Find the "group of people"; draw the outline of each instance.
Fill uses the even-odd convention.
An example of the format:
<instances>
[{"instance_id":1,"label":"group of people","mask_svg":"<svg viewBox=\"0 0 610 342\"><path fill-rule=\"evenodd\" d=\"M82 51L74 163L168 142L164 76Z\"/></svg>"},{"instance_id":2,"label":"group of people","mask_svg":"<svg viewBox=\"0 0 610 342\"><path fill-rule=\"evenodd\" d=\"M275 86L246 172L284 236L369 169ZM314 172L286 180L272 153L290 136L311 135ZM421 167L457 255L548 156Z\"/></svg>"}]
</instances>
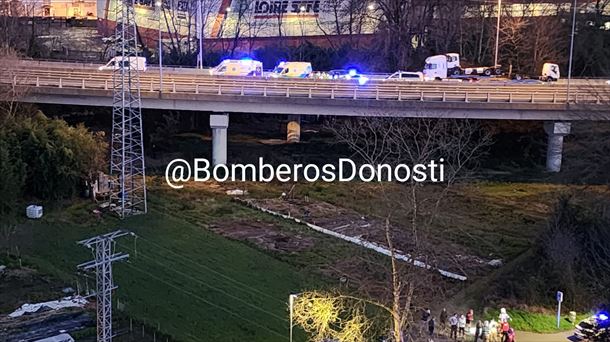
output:
<instances>
[{"instance_id":1,"label":"group of people","mask_svg":"<svg viewBox=\"0 0 610 342\"><path fill-rule=\"evenodd\" d=\"M459 339L464 341L467 335L473 335L473 342L515 342L515 332L510 326L509 322L512 318L508 314L505 308L501 308L497 321L493 319L484 321L480 320L474 321L474 310L470 309L466 314L461 314L455 313L449 317L447 310L444 307L440 314L437 322L436 317L432 316L430 309L424 309L421 319L423 329L427 324L429 341L433 341L437 327L437 323L439 324L441 333L444 335L449 327L449 338L456 341Z\"/></svg>"}]
</instances>

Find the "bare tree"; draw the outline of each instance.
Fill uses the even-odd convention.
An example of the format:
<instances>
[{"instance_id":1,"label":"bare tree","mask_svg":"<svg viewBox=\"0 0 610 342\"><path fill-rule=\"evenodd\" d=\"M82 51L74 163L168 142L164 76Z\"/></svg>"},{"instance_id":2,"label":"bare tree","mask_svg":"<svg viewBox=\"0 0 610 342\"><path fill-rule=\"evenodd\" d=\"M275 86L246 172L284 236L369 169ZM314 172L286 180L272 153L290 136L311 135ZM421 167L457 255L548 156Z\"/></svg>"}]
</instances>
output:
<instances>
[{"instance_id":1,"label":"bare tree","mask_svg":"<svg viewBox=\"0 0 610 342\"><path fill-rule=\"evenodd\" d=\"M30 55L35 54L35 39L37 32L37 17L42 16L42 2L35 0L30 1L28 0L14 1L4 0L0 2L0 48L11 48L19 51L23 51Z\"/></svg>"},{"instance_id":2,"label":"bare tree","mask_svg":"<svg viewBox=\"0 0 610 342\"><path fill-rule=\"evenodd\" d=\"M346 144L363 162L371 164L429 164L431 160L443 161L445 169L445 178L442 185L431 186L434 190L422 192L424 185L411 181L395 186L384 183L379 184L383 206L380 211L385 218L385 223L382 229L386 245L391 254L390 264L369 259L364 262L375 264L374 269L384 269L383 275L363 280L359 291L375 298L386 307L390 308L394 341L404 341L405 335L417 336L418 332L413 325L414 312L442 290L440 275L425 268L414 267L413 263L419 262L436 267L442 265L456 269L463 269L455 260L455 247L440 237L443 233L443 228L438 227L436 220L446 194L454 183L468 176L490 142L490 135L481 129L477 122L467 120L378 118L367 117L337 122L330 126L340 143ZM409 253L412 263L399 262L395 256L399 253Z\"/></svg>"},{"instance_id":3,"label":"bare tree","mask_svg":"<svg viewBox=\"0 0 610 342\"><path fill-rule=\"evenodd\" d=\"M0 58L4 63L2 75L0 75L0 124L3 120L12 119L23 105L21 101L28 91L28 87L24 85L29 82L19 72L18 66L20 62L19 56L13 49L8 48L4 49L0 49Z\"/></svg>"},{"instance_id":4,"label":"bare tree","mask_svg":"<svg viewBox=\"0 0 610 342\"><path fill-rule=\"evenodd\" d=\"M519 73L533 75L539 73L544 63L549 62L565 65L567 61L565 53L566 36L568 36L567 27L562 22L556 6L549 5L533 8L534 4L523 4L522 13L514 14L508 11L504 12L501 25L500 46L500 59L508 62ZM532 16L536 10L536 16Z\"/></svg>"},{"instance_id":5,"label":"bare tree","mask_svg":"<svg viewBox=\"0 0 610 342\"><path fill-rule=\"evenodd\" d=\"M492 59L490 48L495 36L495 25L491 24L489 18L496 16L494 6L490 4L482 4L478 6L468 6L466 14L470 19L464 21L461 32L460 45L460 51L463 58L477 64L486 62Z\"/></svg>"}]
</instances>

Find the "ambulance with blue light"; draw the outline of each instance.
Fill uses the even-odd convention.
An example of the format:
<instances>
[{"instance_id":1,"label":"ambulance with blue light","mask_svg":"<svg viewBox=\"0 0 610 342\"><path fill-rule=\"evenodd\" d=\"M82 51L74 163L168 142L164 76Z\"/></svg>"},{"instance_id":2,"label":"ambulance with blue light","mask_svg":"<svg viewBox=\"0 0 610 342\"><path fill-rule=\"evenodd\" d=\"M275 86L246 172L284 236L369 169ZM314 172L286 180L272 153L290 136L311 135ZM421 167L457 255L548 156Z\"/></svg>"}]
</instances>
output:
<instances>
[{"instance_id":1,"label":"ambulance with blue light","mask_svg":"<svg viewBox=\"0 0 610 342\"><path fill-rule=\"evenodd\" d=\"M261 77L263 74L263 66L261 62L254 60L245 58L237 60L233 59L228 59L223 61L215 67L210 69L210 75L215 76L231 76L254 77Z\"/></svg>"},{"instance_id":2,"label":"ambulance with blue light","mask_svg":"<svg viewBox=\"0 0 610 342\"><path fill-rule=\"evenodd\" d=\"M270 77L275 78L308 78L312 73L312 68L311 63L307 62L280 62L270 74Z\"/></svg>"}]
</instances>

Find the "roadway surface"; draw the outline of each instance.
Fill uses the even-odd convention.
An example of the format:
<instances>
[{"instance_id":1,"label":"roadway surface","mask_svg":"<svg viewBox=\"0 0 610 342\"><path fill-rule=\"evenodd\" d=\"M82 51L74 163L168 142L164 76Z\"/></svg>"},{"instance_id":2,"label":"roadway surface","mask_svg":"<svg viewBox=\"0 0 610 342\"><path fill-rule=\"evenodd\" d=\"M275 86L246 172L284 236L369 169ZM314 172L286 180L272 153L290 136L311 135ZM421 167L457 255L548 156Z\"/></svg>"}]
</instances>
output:
<instances>
[{"instance_id":1,"label":"roadway surface","mask_svg":"<svg viewBox=\"0 0 610 342\"><path fill-rule=\"evenodd\" d=\"M610 120L610 86L603 81L573 80L568 104L566 82L549 83L531 81L486 80L472 83L451 81L435 82L408 82L372 80L365 85L358 85L355 81L335 80L216 77L207 75L207 70L170 68L165 70L161 84L157 68L140 73L140 85L143 108L169 109L222 112L278 114L377 116L475 118L484 119L557 120ZM113 73L109 71L97 71L99 65L89 64L22 61L15 66L0 65L0 83L15 85L25 102L49 103L98 106L112 106Z\"/></svg>"},{"instance_id":2,"label":"roadway surface","mask_svg":"<svg viewBox=\"0 0 610 342\"><path fill-rule=\"evenodd\" d=\"M519 342L570 342L569 337L573 334L570 330L569 332L565 332L552 334L542 334L527 332L516 332L516 340Z\"/></svg>"}]
</instances>

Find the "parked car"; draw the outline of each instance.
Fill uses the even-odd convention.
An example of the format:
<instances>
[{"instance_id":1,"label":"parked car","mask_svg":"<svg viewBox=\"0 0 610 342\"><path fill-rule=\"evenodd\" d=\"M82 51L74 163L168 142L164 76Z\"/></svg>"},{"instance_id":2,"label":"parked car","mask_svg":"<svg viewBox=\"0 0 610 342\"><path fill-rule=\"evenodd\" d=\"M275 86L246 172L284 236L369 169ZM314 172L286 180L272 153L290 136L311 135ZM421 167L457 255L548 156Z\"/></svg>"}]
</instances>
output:
<instances>
[{"instance_id":1,"label":"parked car","mask_svg":"<svg viewBox=\"0 0 610 342\"><path fill-rule=\"evenodd\" d=\"M126 69L144 71L148 70L147 69L146 57L127 57L117 56L119 57L114 57L105 65L98 68L99 71L106 70L111 70Z\"/></svg>"},{"instance_id":2,"label":"parked car","mask_svg":"<svg viewBox=\"0 0 610 342\"><path fill-rule=\"evenodd\" d=\"M422 72L397 71L385 79L384 81L396 81L407 82L420 81L424 81L424 76Z\"/></svg>"}]
</instances>

